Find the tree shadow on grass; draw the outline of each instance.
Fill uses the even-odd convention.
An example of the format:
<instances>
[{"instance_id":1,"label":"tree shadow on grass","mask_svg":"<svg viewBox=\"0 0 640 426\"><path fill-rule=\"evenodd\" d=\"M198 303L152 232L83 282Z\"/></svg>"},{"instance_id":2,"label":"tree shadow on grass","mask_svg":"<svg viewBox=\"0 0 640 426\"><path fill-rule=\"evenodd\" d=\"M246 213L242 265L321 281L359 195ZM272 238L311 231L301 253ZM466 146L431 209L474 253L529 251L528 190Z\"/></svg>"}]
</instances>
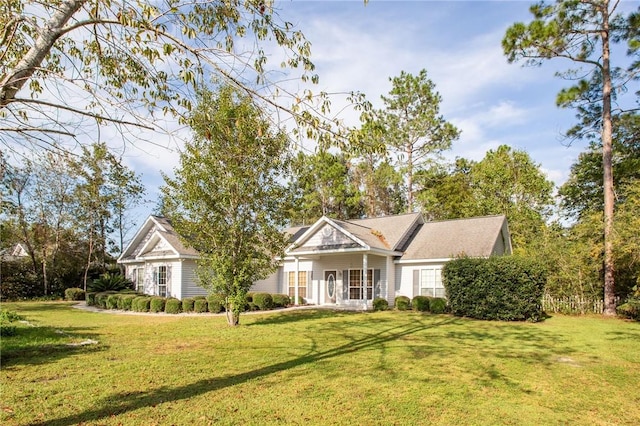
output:
<instances>
[{"instance_id":1,"label":"tree shadow on grass","mask_svg":"<svg viewBox=\"0 0 640 426\"><path fill-rule=\"evenodd\" d=\"M118 415L141 408L154 406L163 403L187 399L210 392L215 391L304 365L317 362L352 353L387 343L418 332L428 327L435 327L445 325L449 322L449 318L445 318L441 321L426 325L421 323L406 324L389 328L383 331L328 350L317 352L311 351L305 355L290 360L277 363L242 373L222 376L198 381L188 385L173 388L163 387L147 392L127 392L110 395L92 409L77 414L42 422L32 423L32 425L52 426L73 425L86 422L94 422L114 415Z\"/></svg>"},{"instance_id":2,"label":"tree shadow on grass","mask_svg":"<svg viewBox=\"0 0 640 426\"><path fill-rule=\"evenodd\" d=\"M249 327L255 326L270 325L293 323L298 321L315 320L329 318L341 318L356 315L359 313L355 311L350 311L319 308L320 309L310 309L287 311L279 313L275 312L269 312L269 314L255 319L250 323L245 324Z\"/></svg>"},{"instance_id":3,"label":"tree shadow on grass","mask_svg":"<svg viewBox=\"0 0 640 426\"><path fill-rule=\"evenodd\" d=\"M92 328L84 327L66 327L62 330L52 327L20 327L14 336L2 338L2 347L0 353L0 362L4 370L19 365L36 365L54 362L66 357L79 354L106 350L108 347L99 343L97 334L89 332Z\"/></svg>"}]
</instances>

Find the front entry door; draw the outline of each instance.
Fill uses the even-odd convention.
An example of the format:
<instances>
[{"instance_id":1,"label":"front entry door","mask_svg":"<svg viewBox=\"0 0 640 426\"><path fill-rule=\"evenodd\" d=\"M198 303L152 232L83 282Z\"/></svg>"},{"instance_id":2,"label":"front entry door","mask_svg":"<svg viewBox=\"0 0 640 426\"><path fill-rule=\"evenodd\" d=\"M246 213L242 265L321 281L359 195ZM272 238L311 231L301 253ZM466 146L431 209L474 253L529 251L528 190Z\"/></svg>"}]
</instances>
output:
<instances>
[{"instance_id":1,"label":"front entry door","mask_svg":"<svg viewBox=\"0 0 640 426\"><path fill-rule=\"evenodd\" d=\"M336 294L337 288L336 275L337 271L330 270L332 271L324 271L325 293L325 301L328 303L336 303Z\"/></svg>"}]
</instances>

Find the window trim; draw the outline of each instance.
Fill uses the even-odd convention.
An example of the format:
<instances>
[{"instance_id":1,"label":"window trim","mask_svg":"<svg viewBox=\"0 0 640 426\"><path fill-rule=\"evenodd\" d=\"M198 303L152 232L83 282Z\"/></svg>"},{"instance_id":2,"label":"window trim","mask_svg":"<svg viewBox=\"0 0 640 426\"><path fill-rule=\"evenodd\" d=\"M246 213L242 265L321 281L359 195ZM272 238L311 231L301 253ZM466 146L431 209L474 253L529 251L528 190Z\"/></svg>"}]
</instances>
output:
<instances>
[{"instance_id":1,"label":"window trim","mask_svg":"<svg viewBox=\"0 0 640 426\"><path fill-rule=\"evenodd\" d=\"M154 284L157 295L161 297L167 297L168 291L168 267L165 265L160 265L155 268L154 273ZM165 290L162 293L161 289Z\"/></svg>"},{"instance_id":2,"label":"window trim","mask_svg":"<svg viewBox=\"0 0 640 426\"><path fill-rule=\"evenodd\" d=\"M420 268L419 277L419 294L430 297L444 297L444 287L442 283L442 267L427 267L425 268ZM434 273L432 282L429 282L428 276L424 280L426 271L433 271Z\"/></svg>"},{"instance_id":3,"label":"window trim","mask_svg":"<svg viewBox=\"0 0 640 426\"><path fill-rule=\"evenodd\" d=\"M363 268L355 268L353 269L348 269L348 275L347 279L348 287L348 300L362 300L362 284ZM373 300L374 289L373 282L374 268L367 268L368 273L367 276L367 284L366 288L367 296L367 300ZM352 286L352 271L354 274L354 278L358 278L354 281L356 284ZM352 297L352 293L354 293L359 297ZM356 271L359 271L359 277L358 275Z\"/></svg>"},{"instance_id":4,"label":"window trim","mask_svg":"<svg viewBox=\"0 0 640 426\"><path fill-rule=\"evenodd\" d=\"M307 291L309 271L298 271L298 296L307 299ZM290 298L295 298L295 271L288 271L287 279L288 289L288 293Z\"/></svg>"},{"instance_id":5,"label":"window trim","mask_svg":"<svg viewBox=\"0 0 640 426\"><path fill-rule=\"evenodd\" d=\"M136 289L136 291L140 293L144 293L144 276L145 268L143 267L139 267L135 269Z\"/></svg>"}]
</instances>

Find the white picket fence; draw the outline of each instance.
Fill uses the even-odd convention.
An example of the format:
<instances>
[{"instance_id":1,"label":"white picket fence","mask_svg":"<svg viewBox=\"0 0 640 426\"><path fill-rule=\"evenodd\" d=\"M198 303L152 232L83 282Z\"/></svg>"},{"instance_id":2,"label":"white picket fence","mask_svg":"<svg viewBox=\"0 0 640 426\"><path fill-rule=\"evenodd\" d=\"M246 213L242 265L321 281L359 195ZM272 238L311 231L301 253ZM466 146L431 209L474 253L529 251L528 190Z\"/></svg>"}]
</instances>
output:
<instances>
[{"instance_id":1,"label":"white picket fence","mask_svg":"<svg viewBox=\"0 0 640 426\"><path fill-rule=\"evenodd\" d=\"M587 314L589 313L602 314L604 309L604 301L601 299L594 299L581 296L575 296L559 298L553 297L549 295L544 295L542 303L543 310L548 313L579 314Z\"/></svg>"}]
</instances>

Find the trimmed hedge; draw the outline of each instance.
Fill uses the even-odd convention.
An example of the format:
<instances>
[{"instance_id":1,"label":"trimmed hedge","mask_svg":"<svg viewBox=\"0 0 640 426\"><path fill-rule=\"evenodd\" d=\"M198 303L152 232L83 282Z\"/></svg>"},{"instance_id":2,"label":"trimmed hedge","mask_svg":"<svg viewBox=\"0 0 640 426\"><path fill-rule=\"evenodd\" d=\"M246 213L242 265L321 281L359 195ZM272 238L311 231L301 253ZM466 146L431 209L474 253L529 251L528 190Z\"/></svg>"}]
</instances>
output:
<instances>
[{"instance_id":1,"label":"trimmed hedge","mask_svg":"<svg viewBox=\"0 0 640 426\"><path fill-rule=\"evenodd\" d=\"M118 309L118 302L121 296L120 294L112 294L107 297L106 304L107 309Z\"/></svg>"},{"instance_id":2,"label":"trimmed hedge","mask_svg":"<svg viewBox=\"0 0 640 426\"><path fill-rule=\"evenodd\" d=\"M156 296L158 297L155 297L151 298L149 311L155 313L164 312L165 308L166 299L163 297Z\"/></svg>"},{"instance_id":3,"label":"trimmed hedge","mask_svg":"<svg viewBox=\"0 0 640 426\"><path fill-rule=\"evenodd\" d=\"M224 309L224 298L222 294L216 293L212 293L207 297L208 311L212 313L221 313Z\"/></svg>"},{"instance_id":4,"label":"trimmed hedge","mask_svg":"<svg viewBox=\"0 0 640 426\"><path fill-rule=\"evenodd\" d=\"M185 312L192 312L194 311L194 307L195 299L193 298L186 298L182 300L182 311Z\"/></svg>"},{"instance_id":5,"label":"trimmed hedge","mask_svg":"<svg viewBox=\"0 0 640 426\"><path fill-rule=\"evenodd\" d=\"M273 309L274 305L273 299L272 295L268 293L264 293L260 292L261 293L253 293L253 301L254 305L256 305L259 310L268 310Z\"/></svg>"},{"instance_id":6,"label":"trimmed hedge","mask_svg":"<svg viewBox=\"0 0 640 426\"><path fill-rule=\"evenodd\" d=\"M103 309L107 309L107 300L110 295L116 294L116 292L112 291L108 291L106 292L101 292L96 294L95 297L95 306L96 306Z\"/></svg>"},{"instance_id":7,"label":"trimmed hedge","mask_svg":"<svg viewBox=\"0 0 640 426\"><path fill-rule=\"evenodd\" d=\"M291 298L286 294L272 294L273 304L274 302L274 307L285 307L290 305L291 303Z\"/></svg>"},{"instance_id":8,"label":"trimmed hedge","mask_svg":"<svg viewBox=\"0 0 640 426\"><path fill-rule=\"evenodd\" d=\"M177 314L181 312L182 310L182 302L178 299L174 298L170 298L166 300L165 305L165 313L170 314Z\"/></svg>"},{"instance_id":9,"label":"trimmed hedge","mask_svg":"<svg viewBox=\"0 0 640 426\"><path fill-rule=\"evenodd\" d=\"M429 299L429 311L434 314L442 314L446 312L447 310L447 300L443 298L431 297Z\"/></svg>"},{"instance_id":10,"label":"trimmed hedge","mask_svg":"<svg viewBox=\"0 0 640 426\"><path fill-rule=\"evenodd\" d=\"M443 282L447 292L449 305L452 313L457 316L464 316L478 319L516 321L525 320L538 321L544 318L541 303L546 282L546 272L541 265L528 259L510 256L508 257L492 257L487 259L467 258L456 259L449 262L443 267Z\"/></svg>"},{"instance_id":11,"label":"trimmed hedge","mask_svg":"<svg viewBox=\"0 0 640 426\"><path fill-rule=\"evenodd\" d=\"M85 294L86 300L87 307L88 306L95 306L96 304L95 297L97 293L93 292L88 292Z\"/></svg>"},{"instance_id":12,"label":"trimmed hedge","mask_svg":"<svg viewBox=\"0 0 640 426\"><path fill-rule=\"evenodd\" d=\"M65 300L72 301L82 301L86 298L84 289L78 288L67 288L65 291Z\"/></svg>"},{"instance_id":13,"label":"trimmed hedge","mask_svg":"<svg viewBox=\"0 0 640 426\"><path fill-rule=\"evenodd\" d=\"M383 298L378 297L374 299L372 303L374 312L375 311L383 311L388 309L389 305L387 300Z\"/></svg>"},{"instance_id":14,"label":"trimmed hedge","mask_svg":"<svg viewBox=\"0 0 640 426\"><path fill-rule=\"evenodd\" d=\"M128 311L132 310L132 304L134 299L138 297L137 295L133 294L125 294L120 297L119 304L119 308L123 310Z\"/></svg>"},{"instance_id":15,"label":"trimmed hedge","mask_svg":"<svg viewBox=\"0 0 640 426\"><path fill-rule=\"evenodd\" d=\"M192 310L196 313L206 313L208 310L208 304L206 299L196 299L194 302L194 310Z\"/></svg>"},{"instance_id":16,"label":"trimmed hedge","mask_svg":"<svg viewBox=\"0 0 640 426\"><path fill-rule=\"evenodd\" d=\"M146 296L139 296L134 299L132 303L132 307L134 311L139 312L149 312L150 308L151 298Z\"/></svg>"},{"instance_id":17,"label":"trimmed hedge","mask_svg":"<svg viewBox=\"0 0 640 426\"><path fill-rule=\"evenodd\" d=\"M411 301L411 306L414 311L425 312L429 312L430 310L429 298L427 296L417 295Z\"/></svg>"},{"instance_id":18,"label":"trimmed hedge","mask_svg":"<svg viewBox=\"0 0 640 426\"><path fill-rule=\"evenodd\" d=\"M395 299L395 307L396 309L404 311L409 309L410 307L410 300L408 297L404 296L397 296Z\"/></svg>"}]
</instances>

